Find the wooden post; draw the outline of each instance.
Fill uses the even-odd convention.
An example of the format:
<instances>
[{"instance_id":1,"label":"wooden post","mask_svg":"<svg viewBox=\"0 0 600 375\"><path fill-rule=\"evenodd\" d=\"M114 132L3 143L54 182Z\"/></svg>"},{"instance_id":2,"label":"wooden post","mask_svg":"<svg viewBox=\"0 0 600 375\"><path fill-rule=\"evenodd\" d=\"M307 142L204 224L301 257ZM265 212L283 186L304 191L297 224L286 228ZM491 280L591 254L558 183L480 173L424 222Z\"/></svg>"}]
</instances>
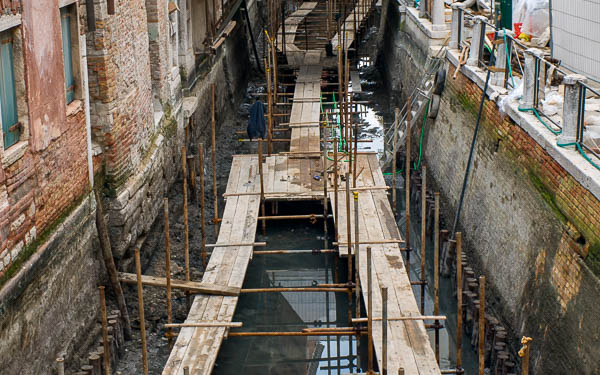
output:
<instances>
[{"instance_id":1,"label":"wooden post","mask_svg":"<svg viewBox=\"0 0 600 375\"><path fill-rule=\"evenodd\" d=\"M372 325L372 264L372 260L371 247L367 247L367 289L368 287L367 294L367 307L368 329L368 373L373 374L374 367L373 364L373 348Z\"/></svg>"},{"instance_id":2,"label":"wooden post","mask_svg":"<svg viewBox=\"0 0 600 375\"><path fill-rule=\"evenodd\" d=\"M189 156L190 162L189 168L190 170L190 179L192 192L191 197L192 202L197 205L198 199L198 192L196 182L196 160L195 155L191 155Z\"/></svg>"},{"instance_id":3,"label":"wooden post","mask_svg":"<svg viewBox=\"0 0 600 375\"><path fill-rule=\"evenodd\" d=\"M484 375L485 363L485 303L485 276L479 276L479 322L478 345L479 369L479 375Z\"/></svg>"},{"instance_id":4,"label":"wooden post","mask_svg":"<svg viewBox=\"0 0 600 375\"><path fill-rule=\"evenodd\" d=\"M353 186L355 189L357 182L357 178L358 178L357 174L358 154L358 131L359 133L358 121L354 123L354 151L353 172ZM353 107L351 111L355 112ZM351 102L353 102L353 98L351 98Z\"/></svg>"},{"instance_id":5,"label":"wooden post","mask_svg":"<svg viewBox=\"0 0 600 375\"><path fill-rule=\"evenodd\" d=\"M523 336L521 341L522 347L519 351L518 354L522 358L522 366L521 364L522 371L522 375L528 375L529 373L529 368L530 348L530 344L529 344L533 339L529 337Z\"/></svg>"},{"instance_id":6,"label":"wooden post","mask_svg":"<svg viewBox=\"0 0 600 375\"><path fill-rule=\"evenodd\" d=\"M207 263L206 242L205 217L205 190L204 167L204 148L202 143L200 143L198 148L199 152L200 178L200 198L201 220L201 254L203 269L206 270Z\"/></svg>"},{"instance_id":7,"label":"wooden post","mask_svg":"<svg viewBox=\"0 0 600 375\"><path fill-rule=\"evenodd\" d=\"M387 328L387 298L388 300L387 293L387 287L381 287L382 301L382 364L381 375L387 375L387 333L388 335Z\"/></svg>"},{"instance_id":8,"label":"wooden post","mask_svg":"<svg viewBox=\"0 0 600 375\"><path fill-rule=\"evenodd\" d=\"M261 211L263 217L266 217L265 210L265 200L264 189L263 176L263 172L262 159L263 161L262 152L262 138L258 138L258 164L260 183ZM262 221L262 227L263 235L266 235L266 221L264 218Z\"/></svg>"},{"instance_id":9,"label":"wooden post","mask_svg":"<svg viewBox=\"0 0 600 375\"><path fill-rule=\"evenodd\" d=\"M359 266L360 262L359 247L360 249L359 238L359 217L358 192L354 191L353 193L354 201L354 207L355 229L354 241L355 263L355 273L356 285L355 289L356 311L356 317L360 317L361 313L360 304L360 281L359 272L360 268Z\"/></svg>"},{"instance_id":10,"label":"wooden post","mask_svg":"<svg viewBox=\"0 0 600 375\"><path fill-rule=\"evenodd\" d=\"M124 324L124 332L125 338L129 340L132 338L131 327L127 307L119 280L117 270L115 265L108 233L107 225L104 218L104 213L101 199L97 189L94 189L94 193L96 202L96 226L98 233L99 240L102 250L102 254L105 266L108 274L111 287L116 296L118 305Z\"/></svg>"},{"instance_id":11,"label":"wooden post","mask_svg":"<svg viewBox=\"0 0 600 375\"><path fill-rule=\"evenodd\" d=\"M164 220L165 242L165 262L166 284L167 312L167 319L169 324L172 323L172 311L171 288L171 280L170 251L170 238L169 215L169 210L168 199L166 196L164 199ZM168 327L167 332L169 348L172 349L173 341L172 330Z\"/></svg>"},{"instance_id":12,"label":"wooden post","mask_svg":"<svg viewBox=\"0 0 600 375\"><path fill-rule=\"evenodd\" d=\"M185 145L182 148L182 168L183 190L183 205L184 227L184 249L185 271L186 275L185 276L186 281L190 281L189 251L189 237L188 214L187 182L186 150ZM186 292L186 301L187 309L189 310L191 306L191 299L190 294Z\"/></svg>"},{"instance_id":13,"label":"wooden post","mask_svg":"<svg viewBox=\"0 0 600 375\"><path fill-rule=\"evenodd\" d=\"M410 118L411 98L409 98L407 105L407 122L405 134L405 148L406 154L405 161L405 225L406 255L407 263L406 267L407 271L407 275L410 279L410 230L410 183L411 143Z\"/></svg>"},{"instance_id":14,"label":"wooden post","mask_svg":"<svg viewBox=\"0 0 600 375\"><path fill-rule=\"evenodd\" d=\"M392 208L395 215L397 214L397 151L398 135L399 117L400 109L396 107L395 110L394 133L393 140L393 147L392 152L393 150L392 174L393 178L392 179Z\"/></svg>"},{"instance_id":15,"label":"wooden post","mask_svg":"<svg viewBox=\"0 0 600 375\"><path fill-rule=\"evenodd\" d=\"M217 239L219 232L220 224L218 204L217 176L216 163L216 141L215 108L215 93L214 84L211 84L211 125L212 147L212 158L213 180L214 209L214 214L215 236Z\"/></svg>"},{"instance_id":16,"label":"wooden post","mask_svg":"<svg viewBox=\"0 0 600 375\"><path fill-rule=\"evenodd\" d=\"M142 349L142 357L143 363L144 375L148 375L148 361L147 356L146 335L145 326L144 309L142 279L141 268L140 251L137 246L135 249L136 270L137 276L138 302L139 309L140 329ZM105 352L105 357L107 354Z\"/></svg>"},{"instance_id":17,"label":"wooden post","mask_svg":"<svg viewBox=\"0 0 600 375\"><path fill-rule=\"evenodd\" d=\"M64 358L62 357L60 357L56 359L57 373L59 375L65 375L65 371L63 370L65 369L64 362Z\"/></svg>"},{"instance_id":18,"label":"wooden post","mask_svg":"<svg viewBox=\"0 0 600 375\"><path fill-rule=\"evenodd\" d=\"M462 233L457 231L456 236L456 249L457 261L456 265L457 281L457 321L456 344L456 369L458 374L462 369L462 298Z\"/></svg>"},{"instance_id":19,"label":"wooden post","mask_svg":"<svg viewBox=\"0 0 600 375\"><path fill-rule=\"evenodd\" d=\"M102 335L103 339L104 357L104 369L105 375L111 375L110 366L110 350L108 338L107 317L105 295L104 286L99 286L99 295L101 311Z\"/></svg>"},{"instance_id":20,"label":"wooden post","mask_svg":"<svg viewBox=\"0 0 600 375\"><path fill-rule=\"evenodd\" d=\"M439 243L439 221L440 209L439 192L434 192L435 202L434 232L434 304L434 315L439 315L439 252L440 248ZM439 365L439 321L435 320L435 351L436 359Z\"/></svg>"},{"instance_id":21,"label":"wooden post","mask_svg":"<svg viewBox=\"0 0 600 375\"><path fill-rule=\"evenodd\" d=\"M267 78L267 85L268 107L268 116L267 114L268 120L267 130L268 148L268 156L271 156L272 150L272 133L273 109L273 105L271 89L271 78L270 67L265 59L265 71Z\"/></svg>"},{"instance_id":22,"label":"wooden post","mask_svg":"<svg viewBox=\"0 0 600 375\"><path fill-rule=\"evenodd\" d=\"M328 248L328 226L327 222L328 212L328 180L327 143L323 141L323 155L322 157L323 161L322 165L323 169L323 188L324 196L323 200L324 228L324 248Z\"/></svg>"},{"instance_id":23,"label":"wooden post","mask_svg":"<svg viewBox=\"0 0 600 375\"><path fill-rule=\"evenodd\" d=\"M352 246L351 220L350 192L350 176L347 171L345 174L345 185L346 189L345 193L346 199L346 213L347 235L347 240L348 262L348 283L352 282L353 273ZM350 308L351 307L352 295L351 289L349 291L349 302ZM352 317L352 313L349 307L348 316L349 314L349 321Z\"/></svg>"},{"instance_id":24,"label":"wooden post","mask_svg":"<svg viewBox=\"0 0 600 375\"><path fill-rule=\"evenodd\" d=\"M334 139L334 164L333 168L334 172L334 212L335 222L334 226L335 232L335 240L339 242L338 232L338 228L340 224L339 220L338 209L338 162L339 162L337 157L338 153L338 139L336 136Z\"/></svg>"},{"instance_id":25,"label":"wooden post","mask_svg":"<svg viewBox=\"0 0 600 375\"><path fill-rule=\"evenodd\" d=\"M477 339L478 344L479 366L479 375L484 375L485 365L485 276L479 276L479 336Z\"/></svg>"},{"instance_id":26,"label":"wooden post","mask_svg":"<svg viewBox=\"0 0 600 375\"><path fill-rule=\"evenodd\" d=\"M421 269L420 273L421 289L421 296L420 300L421 304L421 314L424 314L425 300L424 296L425 294L425 287L426 279L425 275L426 265L426 210L427 203L426 196L426 168L424 164L422 167L422 175L421 198Z\"/></svg>"}]
</instances>

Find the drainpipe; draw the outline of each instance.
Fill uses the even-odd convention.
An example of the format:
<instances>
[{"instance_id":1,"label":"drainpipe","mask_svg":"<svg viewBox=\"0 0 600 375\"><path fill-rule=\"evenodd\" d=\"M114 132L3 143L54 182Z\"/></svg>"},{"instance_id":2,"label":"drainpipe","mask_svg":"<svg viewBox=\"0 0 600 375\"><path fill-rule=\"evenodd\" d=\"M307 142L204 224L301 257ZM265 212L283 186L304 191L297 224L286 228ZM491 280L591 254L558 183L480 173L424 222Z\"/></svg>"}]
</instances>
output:
<instances>
[{"instance_id":1,"label":"drainpipe","mask_svg":"<svg viewBox=\"0 0 600 375\"><path fill-rule=\"evenodd\" d=\"M88 162L89 182L92 189L94 188L93 154L92 153L91 126L90 108L89 87L88 69L87 60L87 47L85 34L82 34L79 41L80 45L81 63L83 78L83 82L82 86L84 95L84 104L86 128L87 148Z\"/></svg>"}]
</instances>

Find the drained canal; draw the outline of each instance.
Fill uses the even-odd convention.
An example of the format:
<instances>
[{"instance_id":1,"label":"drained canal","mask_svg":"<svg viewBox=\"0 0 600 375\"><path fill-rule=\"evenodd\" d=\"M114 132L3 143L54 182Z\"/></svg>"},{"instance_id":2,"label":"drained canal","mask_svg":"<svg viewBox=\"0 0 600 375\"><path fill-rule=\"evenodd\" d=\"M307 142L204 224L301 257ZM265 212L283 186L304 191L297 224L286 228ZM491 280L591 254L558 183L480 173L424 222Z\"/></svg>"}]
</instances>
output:
<instances>
[{"instance_id":1,"label":"drained canal","mask_svg":"<svg viewBox=\"0 0 600 375\"><path fill-rule=\"evenodd\" d=\"M367 372L366 340L357 341L356 336L289 336L253 337L229 337L223 344L218 357L214 372L220 374L340 374ZM292 254L258 254L251 260L243 288L313 287L325 284L342 284L347 282L347 260L332 253L315 253L315 249L332 249L332 236L325 237L321 220L313 225L307 221L268 221L265 234L258 230L257 241L265 241L268 246L254 250L295 250ZM246 293L240 297L233 321L243 322L243 328L235 331L254 332L298 332L312 328L335 327L348 327L348 311L355 311L345 292L320 292L290 292ZM394 120L393 97L385 88L377 71L368 57L362 57L357 67L360 72L362 91L353 95L356 102L354 120L360 125L359 150L376 151L381 157L385 146L384 133ZM456 346L456 299L455 284L452 278L440 278L439 309L447 318L439 332L440 342L440 369L455 368ZM317 214L323 211L321 202L278 202L278 214ZM477 366L477 355L469 340L463 340L463 366L466 374L475 373ZM427 237L426 276L429 285L433 285L433 236L430 232ZM420 217L418 212L412 212L410 224L413 249L420 249ZM397 223L403 234L405 225L404 208L404 188L398 189ZM411 280L420 280L420 255L414 250L411 254ZM329 131L335 133L337 119L335 106L323 105L324 111L330 113L327 117ZM425 290L425 315L432 315L434 304L432 289L428 286ZM421 301L421 286L412 286L416 300ZM403 174L399 173L397 186L404 186ZM432 346L434 341L434 329L428 329ZM333 96L323 96L323 102L332 102ZM333 228L333 223L329 221L329 228Z\"/></svg>"}]
</instances>

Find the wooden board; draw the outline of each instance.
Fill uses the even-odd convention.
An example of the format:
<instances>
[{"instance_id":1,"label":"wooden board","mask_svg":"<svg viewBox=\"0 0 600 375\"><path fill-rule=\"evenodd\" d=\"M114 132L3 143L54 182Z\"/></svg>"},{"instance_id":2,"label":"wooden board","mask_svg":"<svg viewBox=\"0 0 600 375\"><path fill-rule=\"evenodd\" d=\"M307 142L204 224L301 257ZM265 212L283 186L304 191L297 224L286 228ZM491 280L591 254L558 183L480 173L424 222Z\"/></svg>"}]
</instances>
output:
<instances>
[{"instance_id":1,"label":"wooden board","mask_svg":"<svg viewBox=\"0 0 600 375\"><path fill-rule=\"evenodd\" d=\"M303 64L306 51L300 49L294 44L296 35L298 28L308 14L310 14L319 2L303 2L299 9L292 13L285 21L285 50L286 56L290 65L298 66ZM279 52L283 52L282 47L284 43L283 36L283 29L280 27L277 33L277 48Z\"/></svg>"},{"instance_id":2,"label":"wooden board","mask_svg":"<svg viewBox=\"0 0 600 375\"><path fill-rule=\"evenodd\" d=\"M344 50L347 50L352 44L356 36L356 32L366 20L373 4L370 0L359 0L356 6L350 14L346 18L340 29L342 30L341 35L342 41L345 37L345 42L340 43L344 46ZM333 53L337 56L339 41L339 37L337 32L331 40L333 48Z\"/></svg>"},{"instance_id":3,"label":"wooden board","mask_svg":"<svg viewBox=\"0 0 600 375\"><path fill-rule=\"evenodd\" d=\"M191 374L210 374L214 365L218 351L225 334L225 327L186 327L181 329L167 363L163 371L163 375L183 374L183 366L189 366ZM241 243L254 242L259 210L260 196L246 196L229 197L226 203L219 235L217 241L223 243ZM202 283L233 288L241 288L252 252L252 246L241 246L237 247L215 247L203 278ZM185 323L192 323L215 320L231 322L238 299L238 296L216 296L200 295L195 297L191 308ZM254 191L259 186L257 156L234 158L227 187L236 186L238 191Z\"/></svg>"},{"instance_id":4,"label":"wooden board","mask_svg":"<svg viewBox=\"0 0 600 375\"><path fill-rule=\"evenodd\" d=\"M171 287L174 289L182 289L197 294L205 294L227 296L238 296L241 288L210 284L205 283L171 279ZM166 278L144 275L142 275L142 284L145 286L166 287L167 282ZM119 281L124 283L133 284L137 284L137 274L125 273L119 272Z\"/></svg>"}]
</instances>

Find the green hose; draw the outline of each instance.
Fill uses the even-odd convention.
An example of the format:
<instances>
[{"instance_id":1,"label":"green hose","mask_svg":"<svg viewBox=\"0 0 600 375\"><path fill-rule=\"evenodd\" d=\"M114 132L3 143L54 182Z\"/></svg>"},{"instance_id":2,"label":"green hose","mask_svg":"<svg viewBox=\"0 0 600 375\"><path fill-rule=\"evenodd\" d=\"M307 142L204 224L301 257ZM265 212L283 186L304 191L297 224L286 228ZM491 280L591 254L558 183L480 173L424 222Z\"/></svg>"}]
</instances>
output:
<instances>
[{"instance_id":1,"label":"green hose","mask_svg":"<svg viewBox=\"0 0 600 375\"><path fill-rule=\"evenodd\" d=\"M506 55L507 63L509 70L510 75L512 82L512 87L515 88L515 83L512 71L511 63L510 58L510 54L508 48L507 40L506 35L506 29L503 29L504 33L504 43L506 51Z\"/></svg>"},{"instance_id":2,"label":"green hose","mask_svg":"<svg viewBox=\"0 0 600 375\"><path fill-rule=\"evenodd\" d=\"M547 129L553 133L553 134L558 135L562 133L562 130L558 130L558 131L551 128L540 116L538 112L535 108L524 108L518 107L519 112L526 112L530 111L534 113L534 114L537 118Z\"/></svg>"},{"instance_id":3,"label":"green hose","mask_svg":"<svg viewBox=\"0 0 600 375\"><path fill-rule=\"evenodd\" d=\"M420 137L419 152L418 159L416 163L414 163L414 169L417 170L420 168L421 161L422 155L422 146L424 133L424 129L426 124L426 119L427 119L430 101L428 100L427 104L426 105L425 114L423 119L421 132Z\"/></svg>"},{"instance_id":4,"label":"green hose","mask_svg":"<svg viewBox=\"0 0 600 375\"><path fill-rule=\"evenodd\" d=\"M578 142L567 143L563 144L557 142L558 147L563 147L576 146L576 147L581 155L593 166L597 169L600 170L600 166L590 159L584 151L581 146Z\"/></svg>"}]
</instances>

